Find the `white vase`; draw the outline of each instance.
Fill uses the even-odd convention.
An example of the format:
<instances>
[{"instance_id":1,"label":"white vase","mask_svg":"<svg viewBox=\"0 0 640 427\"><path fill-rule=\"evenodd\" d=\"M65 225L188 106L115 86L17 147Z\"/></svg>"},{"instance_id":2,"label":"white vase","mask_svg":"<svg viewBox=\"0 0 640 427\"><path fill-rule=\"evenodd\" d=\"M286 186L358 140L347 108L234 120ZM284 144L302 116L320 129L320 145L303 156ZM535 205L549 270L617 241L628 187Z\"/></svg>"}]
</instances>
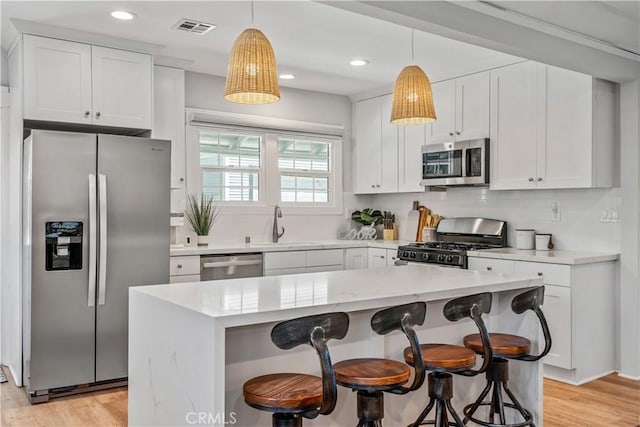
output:
<instances>
[{"instance_id":1,"label":"white vase","mask_svg":"<svg viewBox=\"0 0 640 427\"><path fill-rule=\"evenodd\" d=\"M198 235L197 237L198 245L201 246L205 246L209 244L209 236L207 235Z\"/></svg>"}]
</instances>

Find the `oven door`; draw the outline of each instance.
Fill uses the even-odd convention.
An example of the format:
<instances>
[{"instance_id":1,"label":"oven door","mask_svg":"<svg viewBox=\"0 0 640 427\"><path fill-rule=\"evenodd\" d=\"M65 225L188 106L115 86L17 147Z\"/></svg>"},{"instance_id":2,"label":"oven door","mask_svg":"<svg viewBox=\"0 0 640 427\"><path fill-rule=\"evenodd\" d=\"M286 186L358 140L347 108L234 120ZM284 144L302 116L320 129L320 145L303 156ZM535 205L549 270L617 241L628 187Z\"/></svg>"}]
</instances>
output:
<instances>
[{"instance_id":1,"label":"oven door","mask_svg":"<svg viewBox=\"0 0 640 427\"><path fill-rule=\"evenodd\" d=\"M422 185L447 185L449 179L462 177L464 172L463 155L463 149L456 147L454 143L445 143L443 144L432 144L423 146L422 153Z\"/></svg>"}]
</instances>

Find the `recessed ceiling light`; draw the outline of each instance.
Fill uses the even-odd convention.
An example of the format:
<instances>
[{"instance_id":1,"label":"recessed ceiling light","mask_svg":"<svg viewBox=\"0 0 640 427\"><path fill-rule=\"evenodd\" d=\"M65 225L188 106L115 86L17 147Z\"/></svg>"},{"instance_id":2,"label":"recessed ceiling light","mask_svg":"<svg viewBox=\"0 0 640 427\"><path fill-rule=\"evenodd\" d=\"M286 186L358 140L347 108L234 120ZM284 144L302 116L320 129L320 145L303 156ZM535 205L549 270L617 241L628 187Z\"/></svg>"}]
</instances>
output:
<instances>
[{"instance_id":1,"label":"recessed ceiling light","mask_svg":"<svg viewBox=\"0 0 640 427\"><path fill-rule=\"evenodd\" d=\"M287 74L281 74L280 73L279 78L285 80L295 79L295 75L293 74L285 73Z\"/></svg>"},{"instance_id":2,"label":"recessed ceiling light","mask_svg":"<svg viewBox=\"0 0 640 427\"><path fill-rule=\"evenodd\" d=\"M130 20L134 19L136 15L134 13L122 10L116 10L111 12L111 16L116 19L123 20Z\"/></svg>"},{"instance_id":3,"label":"recessed ceiling light","mask_svg":"<svg viewBox=\"0 0 640 427\"><path fill-rule=\"evenodd\" d=\"M354 59L350 61L350 65L353 66L363 66L369 63L369 61L365 59Z\"/></svg>"}]
</instances>

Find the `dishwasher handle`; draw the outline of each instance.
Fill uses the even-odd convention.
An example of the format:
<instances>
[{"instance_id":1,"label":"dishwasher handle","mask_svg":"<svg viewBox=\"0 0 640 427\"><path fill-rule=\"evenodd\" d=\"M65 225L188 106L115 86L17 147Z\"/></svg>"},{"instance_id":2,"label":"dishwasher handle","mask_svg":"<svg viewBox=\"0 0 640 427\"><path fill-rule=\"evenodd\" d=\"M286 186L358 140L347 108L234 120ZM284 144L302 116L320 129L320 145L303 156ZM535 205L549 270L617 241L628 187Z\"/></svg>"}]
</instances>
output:
<instances>
[{"instance_id":1,"label":"dishwasher handle","mask_svg":"<svg viewBox=\"0 0 640 427\"><path fill-rule=\"evenodd\" d=\"M245 260L227 261L205 262L201 263L203 268L209 268L226 267L239 266L260 265L263 263L261 259L254 260Z\"/></svg>"}]
</instances>

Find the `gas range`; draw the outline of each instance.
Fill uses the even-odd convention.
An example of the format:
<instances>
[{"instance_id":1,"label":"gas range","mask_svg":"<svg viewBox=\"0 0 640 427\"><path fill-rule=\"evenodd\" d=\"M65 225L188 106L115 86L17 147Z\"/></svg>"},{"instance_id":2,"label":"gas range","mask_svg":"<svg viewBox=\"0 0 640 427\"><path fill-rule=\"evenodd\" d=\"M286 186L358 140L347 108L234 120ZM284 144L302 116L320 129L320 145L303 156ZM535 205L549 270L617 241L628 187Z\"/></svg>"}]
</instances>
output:
<instances>
[{"instance_id":1,"label":"gas range","mask_svg":"<svg viewBox=\"0 0 640 427\"><path fill-rule=\"evenodd\" d=\"M401 263L413 262L434 264L444 266L466 269L468 264L466 252L472 250L506 247L506 231L507 225L505 221L480 218L443 218L438 226L437 232L438 240L433 242L414 243L399 246L397 256Z\"/></svg>"}]
</instances>

